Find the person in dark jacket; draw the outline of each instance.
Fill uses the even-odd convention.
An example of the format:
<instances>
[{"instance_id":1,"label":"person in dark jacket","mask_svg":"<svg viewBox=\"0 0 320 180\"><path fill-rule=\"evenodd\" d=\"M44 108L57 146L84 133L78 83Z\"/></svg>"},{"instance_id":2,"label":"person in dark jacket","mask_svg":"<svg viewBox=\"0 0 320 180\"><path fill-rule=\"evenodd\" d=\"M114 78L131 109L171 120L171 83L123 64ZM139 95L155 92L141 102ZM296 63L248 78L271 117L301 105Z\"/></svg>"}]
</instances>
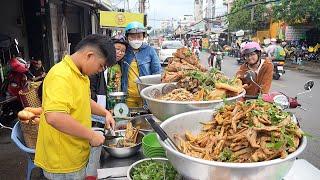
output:
<instances>
[{"instance_id":1,"label":"person in dark jacket","mask_svg":"<svg viewBox=\"0 0 320 180\"><path fill-rule=\"evenodd\" d=\"M119 35L112 38L116 51L116 60L118 64L115 65L106 69L105 71L92 76L90 76L90 80L91 98L99 104L106 108L107 102L107 92L111 92L120 91L121 89L120 84L121 86L121 69L119 63L124 57L128 44L124 36ZM103 117L95 116L93 115L92 117L94 121L103 122L101 123L105 122Z\"/></svg>"},{"instance_id":2,"label":"person in dark jacket","mask_svg":"<svg viewBox=\"0 0 320 180\"><path fill-rule=\"evenodd\" d=\"M157 74L161 74L161 67L159 58L154 48L143 42L147 32L145 28L142 23L138 22L130 22L125 29L125 30L129 45L123 61L122 62L122 71L121 86L122 92L127 93L127 97L126 102L129 108L136 107L143 107L143 101L140 95L135 81L137 78L137 76L143 76Z\"/></svg>"}]
</instances>

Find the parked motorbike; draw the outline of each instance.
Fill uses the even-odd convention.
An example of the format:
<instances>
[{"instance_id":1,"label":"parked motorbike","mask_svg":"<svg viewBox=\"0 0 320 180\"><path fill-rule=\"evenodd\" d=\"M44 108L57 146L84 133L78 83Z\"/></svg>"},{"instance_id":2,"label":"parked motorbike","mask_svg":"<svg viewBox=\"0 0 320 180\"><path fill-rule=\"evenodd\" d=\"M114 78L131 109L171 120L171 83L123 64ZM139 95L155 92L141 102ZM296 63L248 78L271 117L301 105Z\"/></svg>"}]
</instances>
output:
<instances>
[{"instance_id":1,"label":"parked motorbike","mask_svg":"<svg viewBox=\"0 0 320 180\"><path fill-rule=\"evenodd\" d=\"M1 90L2 90L1 94L0 103L1 110L0 111L1 121L4 121L9 122L16 118L16 115L18 111L22 109L22 106L18 96L19 91L27 87L28 83L28 80L32 79L27 77L33 77L29 70L29 64L22 58L18 56L20 56L20 52L18 48L18 42L15 38L11 45L12 46L14 47L15 51L16 51L12 57L8 62L10 69L7 74L4 81L1 86Z\"/></svg>"},{"instance_id":2,"label":"parked motorbike","mask_svg":"<svg viewBox=\"0 0 320 180\"><path fill-rule=\"evenodd\" d=\"M294 52L295 60L293 63L300 65L302 65L305 60L306 62L307 57L308 58L307 54L305 50L301 48L296 48Z\"/></svg>"},{"instance_id":3,"label":"parked motorbike","mask_svg":"<svg viewBox=\"0 0 320 180\"><path fill-rule=\"evenodd\" d=\"M18 92L24 88L26 88L28 84L28 79L29 81L34 77L32 74L29 70L30 64L26 62L23 58L19 57L20 53L19 49L18 48L18 42L15 38L14 43L14 45L16 49L17 53L17 55L10 59L9 63L10 69L7 76L8 85L7 90L8 94L12 96L18 96Z\"/></svg>"}]
</instances>

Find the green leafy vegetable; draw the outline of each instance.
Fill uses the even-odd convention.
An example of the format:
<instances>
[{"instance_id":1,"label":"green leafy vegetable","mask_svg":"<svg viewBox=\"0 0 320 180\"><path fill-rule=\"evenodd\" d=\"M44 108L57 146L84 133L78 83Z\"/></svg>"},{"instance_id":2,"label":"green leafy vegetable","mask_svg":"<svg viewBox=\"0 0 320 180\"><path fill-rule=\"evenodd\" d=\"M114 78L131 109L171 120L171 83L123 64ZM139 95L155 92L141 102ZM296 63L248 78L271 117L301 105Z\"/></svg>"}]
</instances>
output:
<instances>
[{"instance_id":1,"label":"green leafy vegetable","mask_svg":"<svg viewBox=\"0 0 320 180\"><path fill-rule=\"evenodd\" d=\"M136 166L137 167L134 167L131 175L133 180L174 180L178 174L177 172L169 162L158 161L154 160L150 160L148 161L144 161Z\"/></svg>"},{"instance_id":2,"label":"green leafy vegetable","mask_svg":"<svg viewBox=\"0 0 320 180\"><path fill-rule=\"evenodd\" d=\"M224 148L222 152L220 153L219 158L220 160L224 162L228 162L232 161L233 157L232 155L232 151L228 148Z\"/></svg>"}]
</instances>

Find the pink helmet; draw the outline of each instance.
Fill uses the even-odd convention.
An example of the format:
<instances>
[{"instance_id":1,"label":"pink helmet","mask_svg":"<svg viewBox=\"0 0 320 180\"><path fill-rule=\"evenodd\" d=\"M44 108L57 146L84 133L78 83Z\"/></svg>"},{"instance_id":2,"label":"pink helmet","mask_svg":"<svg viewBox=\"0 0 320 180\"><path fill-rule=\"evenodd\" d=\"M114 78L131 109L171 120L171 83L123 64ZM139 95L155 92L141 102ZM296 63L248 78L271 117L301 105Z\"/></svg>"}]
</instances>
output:
<instances>
[{"instance_id":1,"label":"pink helmet","mask_svg":"<svg viewBox=\"0 0 320 180\"><path fill-rule=\"evenodd\" d=\"M244 54L248 54L256 51L260 51L261 53L261 48L259 44L256 42L249 42L245 44L242 50L243 55Z\"/></svg>"}]
</instances>

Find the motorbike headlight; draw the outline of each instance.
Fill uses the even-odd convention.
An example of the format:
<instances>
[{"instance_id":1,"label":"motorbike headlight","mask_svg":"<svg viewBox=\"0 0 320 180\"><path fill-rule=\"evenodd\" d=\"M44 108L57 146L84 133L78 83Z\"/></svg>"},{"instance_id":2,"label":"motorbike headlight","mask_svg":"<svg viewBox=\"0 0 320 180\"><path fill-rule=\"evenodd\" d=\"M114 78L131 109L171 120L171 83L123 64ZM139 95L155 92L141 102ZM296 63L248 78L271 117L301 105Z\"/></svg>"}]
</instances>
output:
<instances>
[{"instance_id":1,"label":"motorbike headlight","mask_svg":"<svg viewBox=\"0 0 320 180\"><path fill-rule=\"evenodd\" d=\"M277 95L275 96L274 96L273 100L275 104L279 106L283 109L285 109L289 108L289 104L290 106L288 98L284 95Z\"/></svg>"}]
</instances>

